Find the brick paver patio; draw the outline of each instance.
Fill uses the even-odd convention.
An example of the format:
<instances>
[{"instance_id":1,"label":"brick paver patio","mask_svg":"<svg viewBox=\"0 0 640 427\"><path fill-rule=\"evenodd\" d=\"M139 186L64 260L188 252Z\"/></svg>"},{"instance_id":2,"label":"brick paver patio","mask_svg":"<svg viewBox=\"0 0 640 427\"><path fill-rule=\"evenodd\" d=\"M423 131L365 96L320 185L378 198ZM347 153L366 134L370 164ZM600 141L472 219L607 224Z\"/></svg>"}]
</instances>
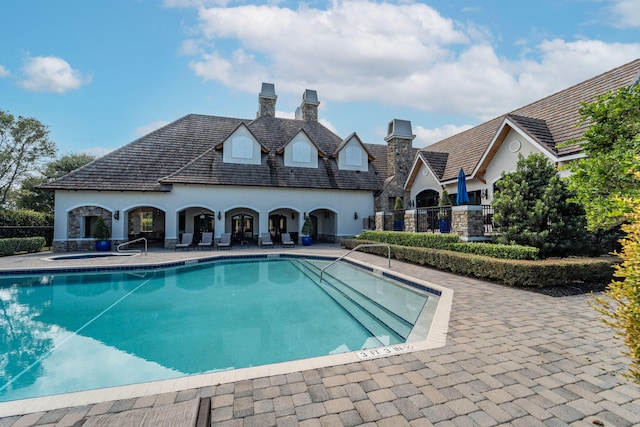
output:
<instances>
[{"instance_id":1,"label":"brick paver patio","mask_svg":"<svg viewBox=\"0 0 640 427\"><path fill-rule=\"evenodd\" d=\"M211 426L394 426L492 426L496 425L533 426L640 426L640 388L621 378L629 360L621 355L621 342L613 337L613 332L599 322L593 309L587 306L588 295L555 298L393 261L391 269L450 288L455 291L447 341L444 347L344 365L204 387L184 391L10 417L0 419L0 426L79 426L105 414L120 414L142 408L153 408L201 398L211 399ZM358 253L353 257L385 267L386 259ZM344 253L343 249L332 247L327 252Z\"/></svg>"}]
</instances>

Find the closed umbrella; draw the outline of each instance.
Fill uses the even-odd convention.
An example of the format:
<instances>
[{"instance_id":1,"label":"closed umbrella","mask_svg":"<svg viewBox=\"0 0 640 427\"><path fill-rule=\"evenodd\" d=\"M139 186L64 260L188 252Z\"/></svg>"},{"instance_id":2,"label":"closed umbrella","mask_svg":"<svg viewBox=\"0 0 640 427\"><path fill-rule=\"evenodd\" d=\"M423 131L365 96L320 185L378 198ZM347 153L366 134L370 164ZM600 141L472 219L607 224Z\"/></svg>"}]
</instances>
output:
<instances>
[{"instance_id":1,"label":"closed umbrella","mask_svg":"<svg viewBox=\"0 0 640 427\"><path fill-rule=\"evenodd\" d=\"M469 199L467 190L466 185L466 177L463 169L461 168L458 175L458 181L456 201L456 205L465 205L469 203Z\"/></svg>"}]
</instances>

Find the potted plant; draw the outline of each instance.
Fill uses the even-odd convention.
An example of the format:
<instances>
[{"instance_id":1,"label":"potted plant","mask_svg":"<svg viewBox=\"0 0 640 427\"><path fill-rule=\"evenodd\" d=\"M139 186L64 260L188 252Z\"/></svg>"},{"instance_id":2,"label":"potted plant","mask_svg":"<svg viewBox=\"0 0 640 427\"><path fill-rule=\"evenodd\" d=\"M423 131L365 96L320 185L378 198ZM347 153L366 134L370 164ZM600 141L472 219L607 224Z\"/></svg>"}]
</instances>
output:
<instances>
[{"instance_id":1,"label":"potted plant","mask_svg":"<svg viewBox=\"0 0 640 427\"><path fill-rule=\"evenodd\" d=\"M451 204L448 193L446 189L444 189L440 198L439 204L440 208L438 215L438 219L439 229L440 233L449 233L451 228L451 207L450 209Z\"/></svg>"},{"instance_id":2,"label":"potted plant","mask_svg":"<svg viewBox=\"0 0 640 427\"><path fill-rule=\"evenodd\" d=\"M314 228L313 227L313 223L311 220L310 216L309 216L305 214L303 226L301 231L302 233L302 242L303 246L310 246L312 242L312 238L311 236L313 233Z\"/></svg>"},{"instance_id":3,"label":"potted plant","mask_svg":"<svg viewBox=\"0 0 640 427\"><path fill-rule=\"evenodd\" d=\"M394 211L394 231L404 231L404 207L403 203L402 198L398 196L395 200Z\"/></svg>"},{"instance_id":4,"label":"potted plant","mask_svg":"<svg viewBox=\"0 0 640 427\"><path fill-rule=\"evenodd\" d=\"M111 251L111 240L110 242L111 233L102 216L98 216L94 227L93 236L96 241L95 246L96 251Z\"/></svg>"}]
</instances>

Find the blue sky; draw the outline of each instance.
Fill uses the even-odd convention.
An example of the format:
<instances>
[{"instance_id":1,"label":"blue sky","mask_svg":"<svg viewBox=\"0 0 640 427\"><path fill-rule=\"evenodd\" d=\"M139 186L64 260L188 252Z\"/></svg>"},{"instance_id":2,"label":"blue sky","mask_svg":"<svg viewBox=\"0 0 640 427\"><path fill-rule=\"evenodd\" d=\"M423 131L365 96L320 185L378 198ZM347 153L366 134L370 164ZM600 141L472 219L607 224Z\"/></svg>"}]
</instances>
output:
<instances>
[{"instance_id":1,"label":"blue sky","mask_svg":"<svg viewBox=\"0 0 640 427\"><path fill-rule=\"evenodd\" d=\"M247 118L255 118L262 81L276 84L278 117L292 117L305 89L317 90L320 103L319 119L343 138L355 131L366 143L383 143L388 122L395 118L411 120L416 138L414 146L424 146L640 57L640 3L636 0L538 0L534 1L458 0L380 2L358 1L260 2L221 0L4 0L0 30L0 109L17 116L34 117L48 126L61 154L84 152L100 155L130 142L153 129L191 113Z\"/></svg>"}]
</instances>

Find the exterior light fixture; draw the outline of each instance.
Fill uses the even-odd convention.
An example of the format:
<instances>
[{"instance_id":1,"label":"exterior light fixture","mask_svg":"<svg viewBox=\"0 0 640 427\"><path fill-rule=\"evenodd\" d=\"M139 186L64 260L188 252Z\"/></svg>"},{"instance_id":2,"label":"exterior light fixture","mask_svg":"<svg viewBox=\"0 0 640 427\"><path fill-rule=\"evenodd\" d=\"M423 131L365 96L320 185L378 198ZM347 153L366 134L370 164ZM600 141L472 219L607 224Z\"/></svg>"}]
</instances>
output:
<instances>
[{"instance_id":1,"label":"exterior light fixture","mask_svg":"<svg viewBox=\"0 0 640 427\"><path fill-rule=\"evenodd\" d=\"M359 217L357 212L354 212L354 220L357 220L358 218Z\"/></svg>"},{"instance_id":2,"label":"exterior light fixture","mask_svg":"<svg viewBox=\"0 0 640 427\"><path fill-rule=\"evenodd\" d=\"M120 214L119 210L117 210L113 213L113 217L115 220L119 220Z\"/></svg>"},{"instance_id":3,"label":"exterior light fixture","mask_svg":"<svg viewBox=\"0 0 640 427\"><path fill-rule=\"evenodd\" d=\"M220 210L217 215L217 218L220 222L221 218L221 215Z\"/></svg>"}]
</instances>

